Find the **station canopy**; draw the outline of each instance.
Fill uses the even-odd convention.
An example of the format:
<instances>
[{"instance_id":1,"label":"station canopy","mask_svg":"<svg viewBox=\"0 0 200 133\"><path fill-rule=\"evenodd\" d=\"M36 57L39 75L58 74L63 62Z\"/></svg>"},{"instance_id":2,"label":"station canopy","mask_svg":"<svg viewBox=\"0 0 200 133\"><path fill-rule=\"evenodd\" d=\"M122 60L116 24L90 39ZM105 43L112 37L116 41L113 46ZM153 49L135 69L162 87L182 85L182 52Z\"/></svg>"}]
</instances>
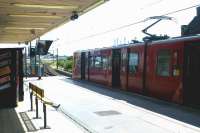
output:
<instances>
[{"instance_id":1,"label":"station canopy","mask_svg":"<svg viewBox=\"0 0 200 133\"><path fill-rule=\"evenodd\" d=\"M69 21L75 17L76 18L77 13L79 16L102 4L108 0L0 0L0 43L10 43L27 42L35 39L39 37L45 33Z\"/></svg>"}]
</instances>

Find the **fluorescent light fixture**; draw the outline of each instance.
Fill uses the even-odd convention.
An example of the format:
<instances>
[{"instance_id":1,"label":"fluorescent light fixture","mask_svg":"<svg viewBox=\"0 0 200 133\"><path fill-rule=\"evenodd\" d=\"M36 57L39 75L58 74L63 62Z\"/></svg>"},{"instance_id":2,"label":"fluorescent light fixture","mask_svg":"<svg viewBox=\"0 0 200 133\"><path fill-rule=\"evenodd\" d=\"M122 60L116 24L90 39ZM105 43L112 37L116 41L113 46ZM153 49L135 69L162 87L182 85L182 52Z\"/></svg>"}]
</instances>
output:
<instances>
[{"instance_id":1,"label":"fluorescent light fixture","mask_svg":"<svg viewBox=\"0 0 200 133\"><path fill-rule=\"evenodd\" d=\"M31 18L45 18L58 19L63 18L63 16L57 16L51 15L53 16L47 15L35 15L21 14L9 14L10 17L18 17Z\"/></svg>"},{"instance_id":2,"label":"fluorescent light fixture","mask_svg":"<svg viewBox=\"0 0 200 133\"><path fill-rule=\"evenodd\" d=\"M36 8L51 9L73 9L71 10L76 9L78 8L78 6L68 5L46 5L32 4L26 4L14 3L13 5L18 7L29 8Z\"/></svg>"},{"instance_id":3,"label":"fluorescent light fixture","mask_svg":"<svg viewBox=\"0 0 200 133\"><path fill-rule=\"evenodd\" d=\"M45 28L38 27L32 28L34 27L6 27L3 29L10 30L33 30L31 29L40 30L44 30Z\"/></svg>"}]
</instances>

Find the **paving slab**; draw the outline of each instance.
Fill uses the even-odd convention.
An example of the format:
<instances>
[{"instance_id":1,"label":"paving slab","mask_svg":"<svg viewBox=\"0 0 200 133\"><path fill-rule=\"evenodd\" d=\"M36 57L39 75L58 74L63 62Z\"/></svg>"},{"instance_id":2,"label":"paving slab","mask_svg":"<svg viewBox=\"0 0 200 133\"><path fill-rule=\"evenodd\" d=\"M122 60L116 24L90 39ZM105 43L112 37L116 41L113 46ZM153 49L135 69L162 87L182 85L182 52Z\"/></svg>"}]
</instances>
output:
<instances>
[{"instance_id":1,"label":"paving slab","mask_svg":"<svg viewBox=\"0 0 200 133\"><path fill-rule=\"evenodd\" d=\"M55 103L61 105L58 110L72 119L84 128L90 132L99 133L128 133L139 132L144 133L148 132L153 133L200 133L200 115L199 110L189 108L164 102L160 102L159 100L153 100L150 98L143 97L135 95L128 95L119 91L112 90L106 89L101 86L96 86L87 82L83 83L69 79L65 77L60 76L58 77L45 77L41 79L43 80L28 79L26 83L30 82L36 85L41 88L45 90L45 96L52 100Z\"/></svg>"}]
</instances>

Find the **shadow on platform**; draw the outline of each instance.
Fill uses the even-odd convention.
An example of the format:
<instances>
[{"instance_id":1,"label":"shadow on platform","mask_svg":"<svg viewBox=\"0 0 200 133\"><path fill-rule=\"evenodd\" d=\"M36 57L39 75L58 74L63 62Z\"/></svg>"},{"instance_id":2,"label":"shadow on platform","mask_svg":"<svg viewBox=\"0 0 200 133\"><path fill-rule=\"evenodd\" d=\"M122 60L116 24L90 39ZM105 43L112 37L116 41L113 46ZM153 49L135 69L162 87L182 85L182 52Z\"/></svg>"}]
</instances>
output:
<instances>
[{"instance_id":1,"label":"shadow on platform","mask_svg":"<svg viewBox=\"0 0 200 133\"><path fill-rule=\"evenodd\" d=\"M103 95L108 96L113 98L113 100L121 100L125 101L130 104L149 110L169 117L186 123L197 127L200 127L200 110L171 103L160 100L153 98L151 98L133 93L123 91L118 89L110 88L109 88L105 86L89 82L88 81L72 80L69 77L68 79L64 79L64 81L71 82L76 85L83 87L85 87L85 89L99 93Z\"/></svg>"},{"instance_id":2,"label":"shadow on platform","mask_svg":"<svg viewBox=\"0 0 200 133\"><path fill-rule=\"evenodd\" d=\"M25 132L21 124L17 114L14 108L8 108L4 109L0 109L0 133L25 133Z\"/></svg>"}]
</instances>

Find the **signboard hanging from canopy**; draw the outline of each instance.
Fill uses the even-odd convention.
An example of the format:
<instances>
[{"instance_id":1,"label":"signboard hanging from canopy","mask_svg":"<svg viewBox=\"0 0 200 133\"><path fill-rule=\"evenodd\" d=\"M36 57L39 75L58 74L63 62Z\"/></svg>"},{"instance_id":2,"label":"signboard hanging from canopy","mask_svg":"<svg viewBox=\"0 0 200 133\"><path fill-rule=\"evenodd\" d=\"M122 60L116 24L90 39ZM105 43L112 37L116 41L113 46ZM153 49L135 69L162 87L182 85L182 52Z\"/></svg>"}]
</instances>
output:
<instances>
[{"instance_id":1,"label":"signboard hanging from canopy","mask_svg":"<svg viewBox=\"0 0 200 133\"><path fill-rule=\"evenodd\" d=\"M50 47L53 41L51 40L38 40L36 44L37 55L46 55L47 54Z\"/></svg>"}]
</instances>

